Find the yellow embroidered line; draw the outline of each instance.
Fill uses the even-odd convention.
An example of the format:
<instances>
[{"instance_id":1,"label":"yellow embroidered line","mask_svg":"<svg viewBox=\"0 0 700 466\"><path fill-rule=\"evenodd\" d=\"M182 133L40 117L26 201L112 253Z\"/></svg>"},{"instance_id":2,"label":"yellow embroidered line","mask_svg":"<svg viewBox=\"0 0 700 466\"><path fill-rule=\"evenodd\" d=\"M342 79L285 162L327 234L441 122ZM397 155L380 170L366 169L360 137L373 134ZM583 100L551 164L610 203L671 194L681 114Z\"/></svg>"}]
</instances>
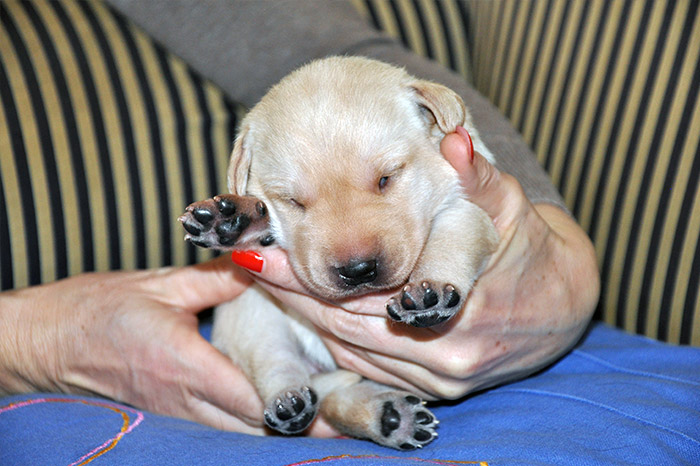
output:
<instances>
[{"instance_id":1,"label":"yellow embroidered line","mask_svg":"<svg viewBox=\"0 0 700 466\"><path fill-rule=\"evenodd\" d=\"M406 458L407 457L372 455L356 455L344 454L340 455L330 456L318 459L305 460L300 462L292 463L285 466L303 466L337 460L350 459L370 459L409 460L426 463L427 464L447 465L460 464L475 464L481 466L488 466L488 462L478 461L464 461L452 460L426 459L414 457Z\"/></svg>"},{"instance_id":2,"label":"yellow embroidered line","mask_svg":"<svg viewBox=\"0 0 700 466\"><path fill-rule=\"evenodd\" d=\"M125 434L129 426L130 417L127 413L115 407L107 405L102 405L102 407L109 409L121 415L123 420L122 428L120 430L119 434L113 438L109 446L100 451L93 450L77 461L82 461L75 466L81 466L89 463L111 450L113 449ZM87 405L83 400L79 400ZM92 456L93 452L97 452ZM99 450L99 446L97 450Z\"/></svg>"},{"instance_id":3,"label":"yellow embroidered line","mask_svg":"<svg viewBox=\"0 0 700 466\"><path fill-rule=\"evenodd\" d=\"M91 406L105 408L115 412L121 415L123 422L120 431L113 437L109 439L99 446L69 465L70 466L81 466L89 463L114 448L124 435L128 434L143 421L144 417L142 412L125 407L121 408L114 405L106 403L77 399L47 398L41 398L12 403L4 407L0 408L0 415L5 412L40 403L79 403ZM129 414L125 411L132 411L137 417L134 423L130 425L130 419Z\"/></svg>"}]
</instances>

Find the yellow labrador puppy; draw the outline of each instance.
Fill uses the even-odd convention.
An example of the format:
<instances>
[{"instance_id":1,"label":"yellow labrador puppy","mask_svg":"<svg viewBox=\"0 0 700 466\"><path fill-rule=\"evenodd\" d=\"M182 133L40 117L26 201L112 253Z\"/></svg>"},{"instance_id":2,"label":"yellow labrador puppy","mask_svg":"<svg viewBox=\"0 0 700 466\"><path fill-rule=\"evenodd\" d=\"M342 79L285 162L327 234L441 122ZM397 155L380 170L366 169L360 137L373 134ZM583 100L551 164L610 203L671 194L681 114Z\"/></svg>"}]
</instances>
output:
<instances>
[{"instance_id":1,"label":"yellow labrador puppy","mask_svg":"<svg viewBox=\"0 0 700 466\"><path fill-rule=\"evenodd\" d=\"M355 57L332 57L310 63L285 77L245 117L234 145L228 176L230 193L190 205L180 219L187 231L186 239L201 247L228 249L275 244L285 249L300 281L315 295L330 301L398 287L402 290L386 304L389 319L419 327L438 325L456 314L497 243L497 235L489 217L464 197L455 172L438 150L441 139L461 124L469 130L478 152L493 160L474 129L461 99L447 87L414 78L403 70L378 61ZM318 411L341 432L405 451L425 445L434 438L437 421L416 396L339 369L311 325L290 309L286 309L259 287L252 287L237 299L216 309L212 340L215 346L234 360L251 378L266 406L264 415L267 426L287 434L301 432L311 423Z\"/></svg>"}]
</instances>

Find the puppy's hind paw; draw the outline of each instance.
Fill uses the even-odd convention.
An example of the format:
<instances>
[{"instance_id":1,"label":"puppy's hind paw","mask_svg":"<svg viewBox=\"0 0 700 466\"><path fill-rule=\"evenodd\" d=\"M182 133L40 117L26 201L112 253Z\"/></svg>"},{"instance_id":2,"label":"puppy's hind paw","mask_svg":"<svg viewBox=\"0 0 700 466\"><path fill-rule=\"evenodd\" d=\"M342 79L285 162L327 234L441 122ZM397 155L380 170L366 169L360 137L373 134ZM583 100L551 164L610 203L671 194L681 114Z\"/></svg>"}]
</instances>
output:
<instances>
[{"instance_id":1,"label":"puppy's hind paw","mask_svg":"<svg viewBox=\"0 0 700 466\"><path fill-rule=\"evenodd\" d=\"M424 281L418 286L411 284L406 285L399 294L389 299L386 305L387 312L390 318L399 322L403 322L416 327L427 327L439 324L446 321L455 315L461 309L462 297L455 287L449 284L437 287L428 281Z\"/></svg>"},{"instance_id":2,"label":"puppy's hind paw","mask_svg":"<svg viewBox=\"0 0 700 466\"><path fill-rule=\"evenodd\" d=\"M258 240L263 247L270 244L275 240L267 233L268 225L268 215L266 205L261 201L253 197L225 194L190 204L183 215L179 219L186 231L185 239L197 246L222 250L230 249L243 243Z\"/></svg>"},{"instance_id":3,"label":"puppy's hind paw","mask_svg":"<svg viewBox=\"0 0 700 466\"><path fill-rule=\"evenodd\" d=\"M435 430L439 422L430 411L425 408L423 402L416 396L402 392L394 392L386 395L379 408L380 418L380 435L373 438L377 443L394 448L406 451L413 450L420 448L429 443L437 437Z\"/></svg>"},{"instance_id":4,"label":"puppy's hind paw","mask_svg":"<svg viewBox=\"0 0 700 466\"><path fill-rule=\"evenodd\" d=\"M265 423L270 427L284 434L293 434L298 433L306 429L311 423L315 417L318 405L318 398L315 392L308 387L303 387L298 390L288 390L274 399L267 407L264 411L264 415Z\"/></svg>"}]
</instances>

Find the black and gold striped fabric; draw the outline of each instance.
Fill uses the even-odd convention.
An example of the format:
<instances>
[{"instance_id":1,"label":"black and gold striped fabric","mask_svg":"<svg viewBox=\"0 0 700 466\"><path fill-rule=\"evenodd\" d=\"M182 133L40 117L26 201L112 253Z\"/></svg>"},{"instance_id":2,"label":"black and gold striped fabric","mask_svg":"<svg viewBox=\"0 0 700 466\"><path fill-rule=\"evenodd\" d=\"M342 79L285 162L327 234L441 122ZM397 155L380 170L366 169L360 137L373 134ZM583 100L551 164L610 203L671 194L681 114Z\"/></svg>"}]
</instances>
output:
<instances>
[{"instance_id":1,"label":"black and gold striped fabric","mask_svg":"<svg viewBox=\"0 0 700 466\"><path fill-rule=\"evenodd\" d=\"M81 272L141 268L191 263L211 256L184 243L177 217L188 203L226 191L225 175L237 115L242 111L220 92L102 3L85 1L0 1L0 286L6 290L55 280Z\"/></svg>"},{"instance_id":2,"label":"black and gold striped fabric","mask_svg":"<svg viewBox=\"0 0 700 466\"><path fill-rule=\"evenodd\" d=\"M351 0L356 9L376 27L402 43L408 48L420 55L430 58L459 73L468 81L472 81L471 58L469 30L470 24L469 18L470 14L468 2L461 0Z\"/></svg>"},{"instance_id":3,"label":"black and gold striped fabric","mask_svg":"<svg viewBox=\"0 0 700 466\"><path fill-rule=\"evenodd\" d=\"M602 274L602 293L598 314L604 321L631 331L676 343L700 345L700 74L700 2L692 0L352 0L357 7L378 27L401 40L415 51L436 60L473 79L473 84L505 113L532 148L575 215L594 241ZM470 65L462 64L464 57L454 58L447 52L469 55Z\"/></svg>"},{"instance_id":4,"label":"black and gold striped fabric","mask_svg":"<svg viewBox=\"0 0 700 466\"><path fill-rule=\"evenodd\" d=\"M350 0L370 20L417 52L444 63L471 81L510 118L536 153L573 212L594 240L604 281L599 317L622 328L673 342L700 344L700 18L697 0ZM243 110L116 13L97 1L0 1L0 287L8 289L46 282L85 271L140 268L191 263L210 256L185 244L176 219L185 204L225 190L225 170L237 117Z\"/></svg>"}]
</instances>

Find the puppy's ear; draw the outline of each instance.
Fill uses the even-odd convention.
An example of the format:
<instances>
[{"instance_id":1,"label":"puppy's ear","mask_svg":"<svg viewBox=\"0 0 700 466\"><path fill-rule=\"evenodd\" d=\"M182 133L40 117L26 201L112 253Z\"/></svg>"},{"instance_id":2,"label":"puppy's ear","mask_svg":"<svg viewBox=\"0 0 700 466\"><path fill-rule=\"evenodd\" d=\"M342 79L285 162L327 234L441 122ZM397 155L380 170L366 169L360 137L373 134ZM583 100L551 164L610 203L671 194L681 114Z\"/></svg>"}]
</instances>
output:
<instances>
[{"instance_id":1,"label":"puppy's ear","mask_svg":"<svg viewBox=\"0 0 700 466\"><path fill-rule=\"evenodd\" d=\"M249 145L249 130L248 125L243 124L240 129L235 140L234 146L231 154L228 171L228 186L229 192L240 196L245 195L248 179L249 171L252 157Z\"/></svg>"},{"instance_id":2,"label":"puppy's ear","mask_svg":"<svg viewBox=\"0 0 700 466\"><path fill-rule=\"evenodd\" d=\"M465 117L465 105L462 99L453 91L445 86L428 81L420 80L413 83L411 87L415 94L418 104L422 109L430 127L431 136L441 138L445 135L454 132L457 125L464 125Z\"/></svg>"}]
</instances>

